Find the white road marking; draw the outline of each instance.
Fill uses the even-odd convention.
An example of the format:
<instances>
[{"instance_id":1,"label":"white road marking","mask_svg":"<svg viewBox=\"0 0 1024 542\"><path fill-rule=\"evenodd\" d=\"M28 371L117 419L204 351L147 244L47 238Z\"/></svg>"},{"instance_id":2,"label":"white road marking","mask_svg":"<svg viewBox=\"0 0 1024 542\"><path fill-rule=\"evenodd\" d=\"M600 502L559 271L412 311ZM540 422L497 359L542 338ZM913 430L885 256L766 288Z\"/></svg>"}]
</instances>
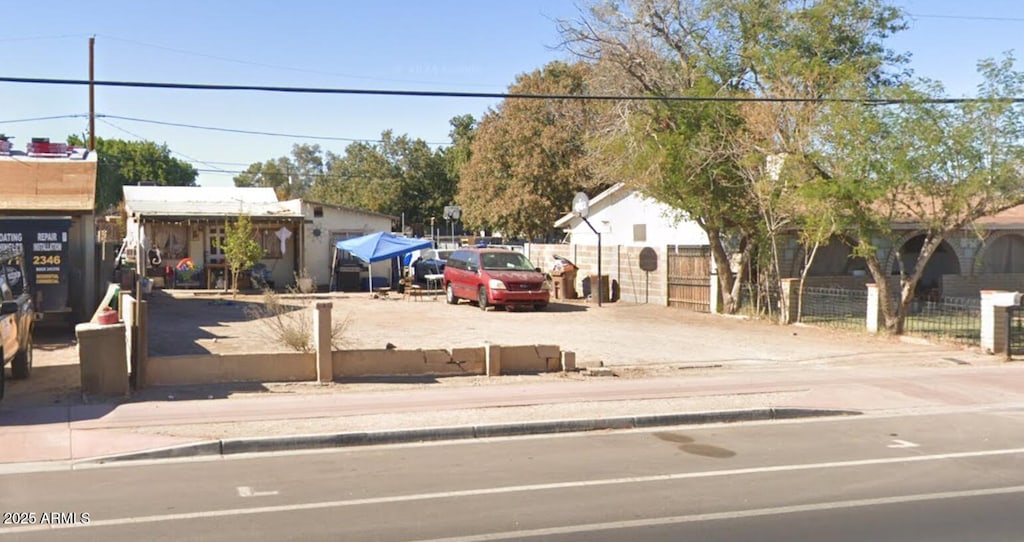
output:
<instances>
[{"instance_id":1,"label":"white road marking","mask_svg":"<svg viewBox=\"0 0 1024 542\"><path fill-rule=\"evenodd\" d=\"M424 540L417 542L484 542L532 537L542 537L617 529L637 528L688 523L725 520L798 513L898 504L926 501L989 496L1024 492L1024 485L1003 488L957 491L832 502L745 510L728 512L710 513L626 521L600 523L508 532Z\"/></svg>"},{"instance_id":2,"label":"white road marking","mask_svg":"<svg viewBox=\"0 0 1024 542\"><path fill-rule=\"evenodd\" d=\"M633 484L769 473L856 467L1024 454L1024 448L1013 448L902 457L896 457L803 464L797 464L724 470L675 473L656 475L536 484L367 498L257 507L121 518L104 520L92 519L88 525L32 525L0 528L0 536L12 534L55 529L103 527L260 514L289 512L443 499L461 498L479 496L628 484ZM952 492L948 494L960 496L984 495L988 491L994 494L1024 492L1024 485L974 492ZM894 497L889 499L957 498L955 497L929 497L925 495ZM721 512L721 514L741 514L745 512ZM777 510L795 509L800 507L782 507ZM828 503L803 506L830 506ZM856 504L863 501L842 501ZM876 500L883 504L885 498ZM946 493L937 493L932 495L947 495Z\"/></svg>"},{"instance_id":3,"label":"white road marking","mask_svg":"<svg viewBox=\"0 0 1024 542\"><path fill-rule=\"evenodd\" d=\"M889 448L914 448L919 446L919 444L904 440L900 439L893 439L891 444L888 445Z\"/></svg>"},{"instance_id":4,"label":"white road marking","mask_svg":"<svg viewBox=\"0 0 1024 542\"><path fill-rule=\"evenodd\" d=\"M276 490L268 491L254 491L251 487L247 486L238 486L237 489L238 495L241 497L253 497L270 496L277 495L280 493Z\"/></svg>"}]
</instances>

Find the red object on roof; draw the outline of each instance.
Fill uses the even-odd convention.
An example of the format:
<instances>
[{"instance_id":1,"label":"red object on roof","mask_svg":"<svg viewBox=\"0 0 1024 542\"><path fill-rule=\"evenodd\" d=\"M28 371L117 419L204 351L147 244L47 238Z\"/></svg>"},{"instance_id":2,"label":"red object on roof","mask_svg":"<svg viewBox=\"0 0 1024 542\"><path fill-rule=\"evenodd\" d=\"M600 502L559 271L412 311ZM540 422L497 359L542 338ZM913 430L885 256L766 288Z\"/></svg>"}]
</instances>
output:
<instances>
[{"instance_id":1,"label":"red object on roof","mask_svg":"<svg viewBox=\"0 0 1024 542\"><path fill-rule=\"evenodd\" d=\"M27 155L33 157L66 157L69 153L67 144L63 143L51 143L49 138L33 138L27 147Z\"/></svg>"}]
</instances>

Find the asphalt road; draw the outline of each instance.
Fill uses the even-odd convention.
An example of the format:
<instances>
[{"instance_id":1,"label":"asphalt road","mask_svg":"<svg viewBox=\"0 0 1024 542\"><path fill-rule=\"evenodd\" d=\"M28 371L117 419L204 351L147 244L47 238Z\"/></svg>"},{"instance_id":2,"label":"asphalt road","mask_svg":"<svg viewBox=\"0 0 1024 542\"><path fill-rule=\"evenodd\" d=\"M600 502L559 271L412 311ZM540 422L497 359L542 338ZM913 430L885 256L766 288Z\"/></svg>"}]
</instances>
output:
<instances>
[{"instance_id":1,"label":"asphalt road","mask_svg":"<svg viewBox=\"0 0 1024 542\"><path fill-rule=\"evenodd\" d=\"M1024 525L1024 410L916 416L830 419L521 438L350 449L325 452L9 474L0 477L0 505L5 519L23 519L31 525L0 525L0 540L305 540L655 540L894 540L905 541L1018 540Z\"/></svg>"}]
</instances>

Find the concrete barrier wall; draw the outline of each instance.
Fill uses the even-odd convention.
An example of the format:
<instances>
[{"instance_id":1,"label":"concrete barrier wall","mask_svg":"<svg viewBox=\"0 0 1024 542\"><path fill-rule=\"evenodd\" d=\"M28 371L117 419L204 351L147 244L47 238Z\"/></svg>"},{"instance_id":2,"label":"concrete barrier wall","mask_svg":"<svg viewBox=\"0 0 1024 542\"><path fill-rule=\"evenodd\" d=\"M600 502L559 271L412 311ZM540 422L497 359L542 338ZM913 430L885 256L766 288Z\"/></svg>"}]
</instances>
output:
<instances>
[{"instance_id":1,"label":"concrete barrier wall","mask_svg":"<svg viewBox=\"0 0 1024 542\"><path fill-rule=\"evenodd\" d=\"M300 353L276 353L272 354L191 355L179 356L150 357L147 361L146 374L146 386L166 385L189 385L240 382L272 382L313 381L317 379L314 354Z\"/></svg>"},{"instance_id":2,"label":"concrete barrier wall","mask_svg":"<svg viewBox=\"0 0 1024 542\"><path fill-rule=\"evenodd\" d=\"M270 354L196 355L152 357L148 359L145 385L190 385L241 382L284 382L317 380L315 354L293 353ZM343 350L331 352L333 379L360 377L486 375L484 346L467 348L414 350ZM526 345L522 346L496 346L501 352L501 373L529 373L561 371L561 349L555 345Z\"/></svg>"},{"instance_id":3,"label":"concrete barrier wall","mask_svg":"<svg viewBox=\"0 0 1024 542\"><path fill-rule=\"evenodd\" d=\"M442 349L413 350L341 350L332 352L333 378L378 376L460 375L484 375L484 348L455 348L450 351Z\"/></svg>"},{"instance_id":4,"label":"concrete barrier wall","mask_svg":"<svg viewBox=\"0 0 1024 542\"><path fill-rule=\"evenodd\" d=\"M561 371L561 353L558 345L530 345L526 346L501 346L501 370L502 374L517 373L529 373L555 371Z\"/></svg>"}]
</instances>

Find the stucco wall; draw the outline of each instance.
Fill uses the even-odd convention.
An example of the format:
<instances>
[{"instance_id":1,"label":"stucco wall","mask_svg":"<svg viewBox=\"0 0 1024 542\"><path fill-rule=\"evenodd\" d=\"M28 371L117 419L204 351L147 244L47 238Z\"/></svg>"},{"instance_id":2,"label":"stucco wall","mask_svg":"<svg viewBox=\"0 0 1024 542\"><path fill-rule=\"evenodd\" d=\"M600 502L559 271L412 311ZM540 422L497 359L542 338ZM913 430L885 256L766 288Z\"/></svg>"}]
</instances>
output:
<instances>
[{"instance_id":1,"label":"stucco wall","mask_svg":"<svg viewBox=\"0 0 1024 542\"><path fill-rule=\"evenodd\" d=\"M189 385L236 382L269 382L312 381L317 379L314 354L298 353L276 353L272 354L191 355L181 356L149 357L146 363L146 386L166 385Z\"/></svg>"},{"instance_id":2,"label":"stucco wall","mask_svg":"<svg viewBox=\"0 0 1024 542\"><path fill-rule=\"evenodd\" d=\"M477 375L484 374L484 351L482 347L476 348L455 348L450 351L442 349L420 350L341 350L333 352L333 374L335 378L378 376L451 375Z\"/></svg>"},{"instance_id":3,"label":"stucco wall","mask_svg":"<svg viewBox=\"0 0 1024 542\"><path fill-rule=\"evenodd\" d=\"M322 289L328 289L331 277L331 263L334 253L334 247L331 241L333 235L347 233L356 233L360 235L383 231L388 232L392 230L391 218L370 213L307 202L301 202L301 211L305 218L304 231L305 246L304 251L304 265L306 272L314 278L314 282ZM390 268L388 262L378 262L373 265L374 277L389 276ZM318 217L314 216L314 208L322 209L322 216ZM299 206L294 202L285 202L292 206ZM320 235L314 234L318 230ZM365 273L362 280L366 280Z\"/></svg>"},{"instance_id":4,"label":"stucco wall","mask_svg":"<svg viewBox=\"0 0 1024 542\"><path fill-rule=\"evenodd\" d=\"M590 224L602 234L602 244L610 246L620 245L627 246L664 246L672 244L685 245L706 245L708 241L705 232L694 222L687 220L678 221L676 211L664 204L623 188L608 199L591 206ZM575 220L570 231L573 244L596 245L596 234L581 220ZM644 240L634 240L634 225L644 225L646 231Z\"/></svg>"},{"instance_id":5,"label":"stucco wall","mask_svg":"<svg viewBox=\"0 0 1024 542\"><path fill-rule=\"evenodd\" d=\"M317 380L315 354L296 353L225 354L149 357L145 363L145 385L190 385L237 382L280 382ZM486 374L484 347L420 350L340 350L332 352L332 375L334 379L360 377L413 376L435 375L439 376L480 375ZM529 373L561 370L561 351L557 345L534 345L506 346L496 345L501 351L501 373Z\"/></svg>"}]
</instances>

